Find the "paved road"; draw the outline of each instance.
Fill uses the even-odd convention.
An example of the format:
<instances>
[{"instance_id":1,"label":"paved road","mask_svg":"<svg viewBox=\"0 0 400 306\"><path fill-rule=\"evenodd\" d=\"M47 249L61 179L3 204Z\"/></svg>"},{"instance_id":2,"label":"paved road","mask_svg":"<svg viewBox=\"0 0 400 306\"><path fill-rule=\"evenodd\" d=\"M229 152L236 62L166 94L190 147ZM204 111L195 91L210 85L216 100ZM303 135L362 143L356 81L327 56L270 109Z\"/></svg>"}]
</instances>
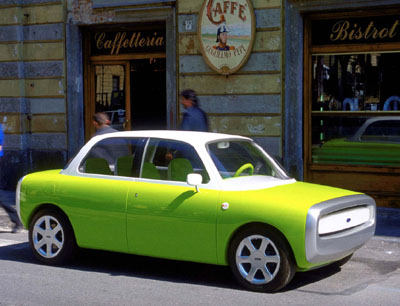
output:
<instances>
[{"instance_id":1,"label":"paved road","mask_svg":"<svg viewBox=\"0 0 400 306\"><path fill-rule=\"evenodd\" d=\"M245 291L236 284L228 268L216 266L172 261L105 252L84 250L79 257L72 265L64 267L51 267L38 264L34 258L28 244L26 230L15 234L10 233L12 226L5 211L0 207L0 306L21 305L169 305L322 305L400 305L400 210L378 209L376 236L361 249L356 252L351 261L340 269L326 268L304 273L297 273L291 284L283 291L276 294L263 294ZM3 201L13 206L13 193L7 193L8 197L2 197Z\"/></svg>"},{"instance_id":2,"label":"paved road","mask_svg":"<svg viewBox=\"0 0 400 306\"><path fill-rule=\"evenodd\" d=\"M276 294L264 294L244 291L234 281L228 268L208 265L172 261L122 254L85 250L72 265L65 267L51 267L38 264L30 251L26 232L16 234L0 233L0 306L19 305L187 305L362 305L399 305L400 297L400 239L392 237L375 237L365 246L354 254L354 258L340 269L326 268L304 273L298 273L287 289Z\"/></svg>"}]
</instances>

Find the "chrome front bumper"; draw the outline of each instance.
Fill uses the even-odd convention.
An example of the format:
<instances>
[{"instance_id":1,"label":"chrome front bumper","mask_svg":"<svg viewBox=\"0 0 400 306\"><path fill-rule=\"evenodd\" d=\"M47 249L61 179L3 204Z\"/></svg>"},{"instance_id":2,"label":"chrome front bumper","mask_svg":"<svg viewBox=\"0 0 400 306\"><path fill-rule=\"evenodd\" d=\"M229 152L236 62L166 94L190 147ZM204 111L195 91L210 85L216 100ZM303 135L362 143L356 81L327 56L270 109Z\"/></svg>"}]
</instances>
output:
<instances>
[{"instance_id":1,"label":"chrome front bumper","mask_svg":"<svg viewBox=\"0 0 400 306\"><path fill-rule=\"evenodd\" d=\"M376 221L376 205L374 200L370 197L366 195L353 195L322 202L311 207L307 215L305 244L307 260L311 263L319 263L323 264L331 261L338 260L352 253L364 245L375 233Z\"/></svg>"}]
</instances>

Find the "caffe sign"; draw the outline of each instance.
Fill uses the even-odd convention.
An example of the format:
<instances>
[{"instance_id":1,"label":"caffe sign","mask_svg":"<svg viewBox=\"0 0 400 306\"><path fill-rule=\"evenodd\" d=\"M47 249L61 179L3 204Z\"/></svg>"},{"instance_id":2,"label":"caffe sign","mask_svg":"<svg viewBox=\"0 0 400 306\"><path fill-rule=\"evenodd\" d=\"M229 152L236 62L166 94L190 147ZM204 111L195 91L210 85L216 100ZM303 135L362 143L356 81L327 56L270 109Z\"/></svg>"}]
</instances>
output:
<instances>
[{"instance_id":1,"label":"caffe sign","mask_svg":"<svg viewBox=\"0 0 400 306\"><path fill-rule=\"evenodd\" d=\"M91 55L116 55L134 53L144 53L165 52L166 47L165 30L163 29L154 29L150 30L122 31L98 31L91 33Z\"/></svg>"},{"instance_id":2,"label":"caffe sign","mask_svg":"<svg viewBox=\"0 0 400 306\"><path fill-rule=\"evenodd\" d=\"M221 74L226 75L232 74L240 69L246 62L251 53L255 35L255 18L253 8L250 0L237 0L233 1L215 0L205 0L199 14L198 25L198 38L200 43L200 47L204 58L209 67Z\"/></svg>"}]
</instances>

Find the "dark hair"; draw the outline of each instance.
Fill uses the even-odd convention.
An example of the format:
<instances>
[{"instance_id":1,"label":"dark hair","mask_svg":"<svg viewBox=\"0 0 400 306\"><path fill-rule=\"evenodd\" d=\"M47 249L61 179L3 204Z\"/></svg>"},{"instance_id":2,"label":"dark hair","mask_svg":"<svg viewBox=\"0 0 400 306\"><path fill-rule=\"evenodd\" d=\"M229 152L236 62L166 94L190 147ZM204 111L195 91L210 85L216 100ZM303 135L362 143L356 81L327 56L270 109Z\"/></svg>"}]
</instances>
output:
<instances>
[{"instance_id":1,"label":"dark hair","mask_svg":"<svg viewBox=\"0 0 400 306\"><path fill-rule=\"evenodd\" d=\"M191 89L182 90L180 95L186 99L191 100L193 103L193 105L198 107L199 105L199 101L195 91Z\"/></svg>"},{"instance_id":2,"label":"dark hair","mask_svg":"<svg viewBox=\"0 0 400 306\"><path fill-rule=\"evenodd\" d=\"M99 124L101 125L108 124L109 122L109 117L107 113L102 112L98 112L93 115L93 120Z\"/></svg>"}]
</instances>

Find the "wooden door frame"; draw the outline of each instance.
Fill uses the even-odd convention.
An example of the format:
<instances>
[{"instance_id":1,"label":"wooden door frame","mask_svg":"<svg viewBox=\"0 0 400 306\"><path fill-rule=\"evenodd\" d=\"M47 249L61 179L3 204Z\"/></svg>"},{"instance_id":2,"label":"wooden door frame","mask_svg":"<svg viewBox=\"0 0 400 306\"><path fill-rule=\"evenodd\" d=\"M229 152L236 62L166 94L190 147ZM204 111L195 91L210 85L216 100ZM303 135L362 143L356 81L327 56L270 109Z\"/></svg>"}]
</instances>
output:
<instances>
[{"instance_id":1,"label":"wooden door frame","mask_svg":"<svg viewBox=\"0 0 400 306\"><path fill-rule=\"evenodd\" d=\"M90 57L85 65L85 75L87 76L85 79L85 88L87 89L85 92L85 139L86 141L90 139L94 132L94 128L92 124L92 119L95 109L95 90L94 83L95 85L93 66L96 65L125 65L126 72L125 75L125 86L126 90L125 95L127 125L126 129L130 131L131 125L130 119L131 117L131 107L130 84L130 61L137 59L166 58L166 53L141 53L139 54L128 54L116 56L94 56Z\"/></svg>"},{"instance_id":2,"label":"wooden door frame","mask_svg":"<svg viewBox=\"0 0 400 306\"><path fill-rule=\"evenodd\" d=\"M87 90L85 106L85 135L86 141L91 138L91 137L95 131L94 127L92 123L92 117L95 112L95 71L93 68L97 65L123 65L125 69L125 78L124 82L125 94L125 106L126 122L125 122L127 130L130 130L130 98L130 90L128 90L130 87L130 64L129 60L97 60L93 61L89 61L89 62L86 68L87 70L87 78L85 78L86 86Z\"/></svg>"},{"instance_id":3,"label":"wooden door frame","mask_svg":"<svg viewBox=\"0 0 400 306\"><path fill-rule=\"evenodd\" d=\"M303 113L303 155L304 153L303 165L304 181L312 181L312 172L315 171L356 171L362 173L380 173L384 168L389 173L396 173L400 172L400 167L385 167L381 166L377 167L371 166L338 165L324 164L313 164L311 151L312 133L312 69L311 64L313 55L332 54L345 54L383 52L387 52L400 50L400 42L372 44L356 44L321 46L311 46L311 21L317 19L334 19L340 17L358 17L390 15L400 13L400 9L387 10L383 9L382 10L360 11L355 12L315 13L305 16L304 21L303 54L304 54L303 61ZM379 116L389 115L393 115L394 111L390 114L379 113Z\"/></svg>"}]
</instances>

